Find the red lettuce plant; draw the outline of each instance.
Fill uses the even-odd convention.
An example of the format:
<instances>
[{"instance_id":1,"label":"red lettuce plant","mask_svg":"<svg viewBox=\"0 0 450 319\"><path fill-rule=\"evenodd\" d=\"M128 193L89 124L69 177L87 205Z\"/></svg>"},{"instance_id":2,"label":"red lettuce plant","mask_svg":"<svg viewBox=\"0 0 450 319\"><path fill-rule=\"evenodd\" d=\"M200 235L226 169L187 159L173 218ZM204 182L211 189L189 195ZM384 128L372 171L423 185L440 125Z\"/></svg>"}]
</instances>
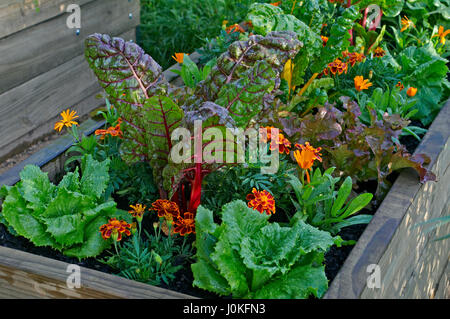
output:
<instances>
[{"instance_id":1,"label":"red lettuce plant","mask_svg":"<svg viewBox=\"0 0 450 319\"><path fill-rule=\"evenodd\" d=\"M371 109L371 125L367 126L358 119L361 114L359 106L348 97L340 97L345 111L341 111L333 104L325 103L324 107L320 107L315 115L310 114L300 119L295 115L289 118L287 117L280 120L283 125L284 132L300 143L307 141L314 145L321 145L323 152L323 163L325 167L335 166L337 173L352 177L353 181L366 181L376 179L378 183L376 198L381 199L389 188L388 175L397 170L408 167L415 169L419 174L421 182L433 181L437 178L433 173L422 166L430 161L426 154L418 154L412 155L407 152L405 147L399 143L399 138L403 128L408 125L409 121L403 119L397 114L391 115L385 114L382 120L377 120L376 112Z\"/></svg>"},{"instance_id":2,"label":"red lettuce plant","mask_svg":"<svg viewBox=\"0 0 450 319\"><path fill-rule=\"evenodd\" d=\"M124 135L121 152L124 159L129 163L140 161L148 161L153 168L155 181L159 187L162 198L169 198L177 202L184 211L195 212L200 203L202 179L205 175L220 164L202 162L177 164L171 161L170 153L173 147L171 137L174 130L179 127L185 127L193 133L195 120L202 120L202 130L212 127L216 127L224 131L227 127L244 129L269 107L271 103L279 93L280 75L287 60L294 58L302 45L294 32L284 32L271 32L265 36L253 35L246 41L238 41L232 44L225 53L221 55L208 77L199 83L191 95L188 90L176 90L163 81L161 67L135 43L99 34L93 34L86 39L85 56L90 66L123 119L122 128ZM192 158L197 158L210 141L201 140L200 148L196 149ZM190 189L189 207L184 197L186 186ZM231 141L223 140L222 146ZM200 132L194 132L195 136Z\"/></svg>"}]
</instances>

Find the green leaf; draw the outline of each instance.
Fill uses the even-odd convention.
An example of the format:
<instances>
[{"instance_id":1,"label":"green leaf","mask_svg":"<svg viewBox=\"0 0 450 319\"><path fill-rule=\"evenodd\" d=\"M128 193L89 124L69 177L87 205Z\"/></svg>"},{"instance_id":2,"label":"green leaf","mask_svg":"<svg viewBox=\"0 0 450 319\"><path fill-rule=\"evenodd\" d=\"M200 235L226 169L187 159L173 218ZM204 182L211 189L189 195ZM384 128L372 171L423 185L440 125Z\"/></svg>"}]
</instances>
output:
<instances>
[{"instance_id":1,"label":"green leaf","mask_svg":"<svg viewBox=\"0 0 450 319\"><path fill-rule=\"evenodd\" d=\"M359 211L369 204L373 197L373 194L369 193L365 193L358 196L351 201L341 215L341 218L344 219L350 216Z\"/></svg>"},{"instance_id":2,"label":"green leaf","mask_svg":"<svg viewBox=\"0 0 450 319\"><path fill-rule=\"evenodd\" d=\"M83 157L81 164L82 177L80 182L81 186L81 192L86 195L93 196L99 199L105 191L108 185L109 179L109 173L108 175L110 161L111 160L107 159L101 162L94 160L90 154Z\"/></svg>"},{"instance_id":3,"label":"green leaf","mask_svg":"<svg viewBox=\"0 0 450 319\"><path fill-rule=\"evenodd\" d=\"M331 215L332 217L336 217L339 210L342 208L350 194L352 189L352 185L353 185L351 177L348 176L344 181L338 192L338 195L335 200L332 207L331 211Z\"/></svg>"},{"instance_id":4,"label":"green leaf","mask_svg":"<svg viewBox=\"0 0 450 319\"><path fill-rule=\"evenodd\" d=\"M369 224L373 217L372 215L368 215L362 214L363 215L359 215L351 217L341 222L337 223L333 226L333 232L338 233L342 228L358 224Z\"/></svg>"},{"instance_id":5,"label":"green leaf","mask_svg":"<svg viewBox=\"0 0 450 319\"><path fill-rule=\"evenodd\" d=\"M28 208L27 207L27 202L20 193L17 186L13 186L10 190L3 203L2 210L2 214L8 224L15 230L17 234L28 239L37 246L54 246L59 247L46 231L46 225L33 216L33 210Z\"/></svg>"},{"instance_id":6,"label":"green leaf","mask_svg":"<svg viewBox=\"0 0 450 319\"><path fill-rule=\"evenodd\" d=\"M303 265L294 268L289 272L283 275L278 276L265 285L259 290L252 294L252 298L259 299L293 299L308 298L309 294L314 294L315 296L320 298L326 291L328 287L328 281L325 275L324 266L316 267L312 267L309 265Z\"/></svg>"},{"instance_id":7,"label":"green leaf","mask_svg":"<svg viewBox=\"0 0 450 319\"><path fill-rule=\"evenodd\" d=\"M48 174L41 171L39 167L34 165L26 165L20 174L21 181L20 185L20 189L22 193L24 198L28 202L28 207L34 210L40 210L45 209L46 205L52 200L55 195L56 186L49 181Z\"/></svg>"}]
</instances>

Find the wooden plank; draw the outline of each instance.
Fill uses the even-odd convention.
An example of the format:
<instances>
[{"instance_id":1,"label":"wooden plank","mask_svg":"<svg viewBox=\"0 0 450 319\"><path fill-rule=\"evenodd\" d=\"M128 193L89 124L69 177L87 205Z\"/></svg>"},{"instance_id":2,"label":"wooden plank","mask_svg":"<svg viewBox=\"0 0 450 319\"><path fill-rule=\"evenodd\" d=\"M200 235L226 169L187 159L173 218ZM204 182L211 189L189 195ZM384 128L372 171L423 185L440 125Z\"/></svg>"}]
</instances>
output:
<instances>
[{"instance_id":1,"label":"wooden plank","mask_svg":"<svg viewBox=\"0 0 450 319\"><path fill-rule=\"evenodd\" d=\"M441 212L449 194L448 186L450 182L447 174L443 175L449 164L448 147L450 139L450 100L436 118L426 135L417 149L415 153L425 153L431 157L431 162L429 166L433 172L437 173L439 181L421 185L416 174L410 170L403 171L397 179L393 186L348 257L340 271L331 284L324 298L361 298L364 290L366 296L370 295L366 284L368 276L367 266L371 264L377 264L381 267L382 289L371 289L371 294L376 294L377 297L387 297L390 289L400 292L404 287L404 282L394 281L404 275L403 271L410 272L413 265L404 263L417 261L425 243L424 241L418 242L417 234L419 230L409 231L409 237L394 236L408 231L408 227L401 227L403 222L405 226L410 224L413 217L414 222L421 222L416 216L422 216L424 220ZM391 245L400 245L404 242L405 246L388 251ZM382 259L386 252L388 255Z\"/></svg>"},{"instance_id":2,"label":"wooden plank","mask_svg":"<svg viewBox=\"0 0 450 319\"><path fill-rule=\"evenodd\" d=\"M38 0L39 6L38 10L36 6L35 0L3 0L0 4L0 39L7 36L47 20L59 15L65 14L68 4L74 4L83 5L89 2L96 1L94 0Z\"/></svg>"},{"instance_id":3,"label":"wooden plank","mask_svg":"<svg viewBox=\"0 0 450 319\"><path fill-rule=\"evenodd\" d=\"M439 282L437 291L434 297L434 299L450 299L450 262L448 262L446 267Z\"/></svg>"},{"instance_id":4,"label":"wooden plank","mask_svg":"<svg viewBox=\"0 0 450 319\"><path fill-rule=\"evenodd\" d=\"M65 152L73 143L73 139L72 134L66 133L51 144L43 149L37 152L12 168L0 175L0 187L3 185L7 185L12 186L20 180L19 174L26 165L36 165L40 167L46 166L53 160ZM104 125L105 121L96 121L89 119L83 122L79 127L79 132L86 136L92 134L97 129ZM52 179L51 175L49 179Z\"/></svg>"},{"instance_id":5,"label":"wooden plank","mask_svg":"<svg viewBox=\"0 0 450 319\"><path fill-rule=\"evenodd\" d=\"M11 90L0 95L0 160L10 154L18 152L37 139L53 131L53 124L60 118L59 113L68 108L75 109L79 115L84 115L103 104L104 100L99 100L94 97L102 91L94 74L85 60L83 54ZM133 29L119 35L125 39L135 39L135 30Z\"/></svg>"},{"instance_id":6,"label":"wooden plank","mask_svg":"<svg viewBox=\"0 0 450 319\"><path fill-rule=\"evenodd\" d=\"M84 38L93 33L106 33L116 36L139 25L140 17L140 7L138 1L108 0L97 0L88 3L81 7L82 26L78 36L75 29L69 29L66 24L68 14L57 17L0 40L0 94L5 92L78 56L84 54ZM133 18L128 18L131 13Z\"/></svg>"},{"instance_id":7,"label":"wooden plank","mask_svg":"<svg viewBox=\"0 0 450 319\"><path fill-rule=\"evenodd\" d=\"M80 275L81 287L70 289L66 283L70 274L67 270L70 264L52 259L35 255L21 251L0 246L0 298L22 298L26 297L43 298L95 298L99 299L112 298L130 298L139 299L148 298L157 299L170 298L174 299L181 298L195 298L190 296L153 286L130 280L117 276L82 267L80 267Z\"/></svg>"}]
</instances>

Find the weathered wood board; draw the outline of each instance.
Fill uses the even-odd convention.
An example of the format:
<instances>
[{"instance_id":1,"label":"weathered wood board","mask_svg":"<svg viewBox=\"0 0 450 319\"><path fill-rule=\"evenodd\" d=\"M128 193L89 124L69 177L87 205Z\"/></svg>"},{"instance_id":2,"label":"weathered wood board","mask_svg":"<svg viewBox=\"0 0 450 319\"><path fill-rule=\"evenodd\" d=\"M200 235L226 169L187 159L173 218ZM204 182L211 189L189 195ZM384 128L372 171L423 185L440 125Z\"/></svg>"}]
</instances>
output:
<instances>
[{"instance_id":1,"label":"weathered wood board","mask_svg":"<svg viewBox=\"0 0 450 319\"><path fill-rule=\"evenodd\" d=\"M2 0L0 4L0 39L29 27L35 25L59 15L66 13L67 7L68 5L73 4L83 5L96 0L38 0L39 5L37 8L35 0Z\"/></svg>"},{"instance_id":2,"label":"weathered wood board","mask_svg":"<svg viewBox=\"0 0 450 319\"><path fill-rule=\"evenodd\" d=\"M67 286L68 281L74 283L68 278L72 273L70 264L55 260L0 246L0 298L73 298L94 299L126 298L141 299L145 298L158 299L168 298L173 299L184 299L193 297L157 287L145 284L86 268L80 267L80 288Z\"/></svg>"},{"instance_id":3,"label":"weathered wood board","mask_svg":"<svg viewBox=\"0 0 450 319\"><path fill-rule=\"evenodd\" d=\"M438 181L419 184L417 174L409 170L403 171L398 178L348 257L340 271L331 284L325 298L436 298L438 289L440 297L450 298L448 286L442 288L442 277L447 270L450 251L450 240L433 241L434 238L450 233L450 222L427 234L424 230L427 227L413 227L418 223L442 216L448 216L450 212L449 204L450 192L450 102L448 102L437 117L415 153L425 153L431 157L430 169L437 175ZM379 266L381 283L380 287L368 288L367 283L370 274L367 267L373 263Z\"/></svg>"},{"instance_id":4,"label":"weathered wood board","mask_svg":"<svg viewBox=\"0 0 450 319\"><path fill-rule=\"evenodd\" d=\"M83 54L84 50L84 38L93 33L106 33L116 36L134 28L139 24L140 16L140 10L139 1L107 0L97 0L85 4L80 8L81 22L80 32L78 36L75 29L67 28L66 21L71 13L65 13L57 16L40 24L34 25L22 31L0 40L0 94L18 86L39 75L45 73L74 58ZM46 11L43 7L42 12Z\"/></svg>"},{"instance_id":5,"label":"weathered wood board","mask_svg":"<svg viewBox=\"0 0 450 319\"><path fill-rule=\"evenodd\" d=\"M94 74L90 69L83 55L79 55L71 60L16 87L0 95L0 160L9 154L20 151L35 140L51 132L54 124L59 118L59 113L68 108L76 110L79 115L83 115L104 104L104 100L94 98L102 91ZM128 40L135 40L135 32L133 28L120 36Z\"/></svg>"}]
</instances>

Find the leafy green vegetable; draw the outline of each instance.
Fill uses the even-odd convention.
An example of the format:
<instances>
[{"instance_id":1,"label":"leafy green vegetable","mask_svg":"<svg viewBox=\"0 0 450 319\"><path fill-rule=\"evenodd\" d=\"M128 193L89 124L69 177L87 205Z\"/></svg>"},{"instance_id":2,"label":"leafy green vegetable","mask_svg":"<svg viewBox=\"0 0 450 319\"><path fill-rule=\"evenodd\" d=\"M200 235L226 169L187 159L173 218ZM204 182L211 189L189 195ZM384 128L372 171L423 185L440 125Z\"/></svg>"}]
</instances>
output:
<instances>
[{"instance_id":1,"label":"leafy green vegetable","mask_svg":"<svg viewBox=\"0 0 450 319\"><path fill-rule=\"evenodd\" d=\"M305 220L310 224L323 230L336 234L344 227L356 224L364 224L369 223L372 218L372 215L360 215L348 218L356 213L369 204L373 196L369 193L361 194L350 200L349 199L352 189L352 179L348 176L336 192L335 187L341 178L335 178L331 176L335 168L331 168L322 173L318 167L312 175L311 183L303 185L296 176L290 175L290 183L294 190L297 201L293 201L294 205L297 209L297 213L293 217L292 221L298 219Z\"/></svg>"},{"instance_id":2,"label":"leafy green vegetable","mask_svg":"<svg viewBox=\"0 0 450 319\"><path fill-rule=\"evenodd\" d=\"M108 171L109 165L109 160L99 162L93 159L90 154L83 157L81 166L83 174L80 180L78 168L73 172L66 174L57 186L50 182L46 173L42 172L37 166L27 165L20 174L21 181L12 187L3 187L1 194L5 198L2 208L0 221L8 227L12 228L17 234L28 239L37 246L50 246L69 256L83 258L98 255L111 244L101 238L99 228L111 217L120 217L127 218L128 213L123 216L117 209L114 201L104 201L104 193L109 181Z\"/></svg>"},{"instance_id":3,"label":"leafy green vegetable","mask_svg":"<svg viewBox=\"0 0 450 319\"><path fill-rule=\"evenodd\" d=\"M327 289L327 280L322 263L324 253L334 244L340 244L340 237L333 237L327 232L321 231L299 220L291 226L282 226L277 223L269 223L267 215L258 212L248 207L243 201L237 200L225 205L221 211L222 223L219 225L213 222L213 212L200 206L196 218L196 262L191 266L194 276L194 285L221 295L231 295L236 298L306 298L312 294L317 297L321 297Z\"/></svg>"}]
</instances>

